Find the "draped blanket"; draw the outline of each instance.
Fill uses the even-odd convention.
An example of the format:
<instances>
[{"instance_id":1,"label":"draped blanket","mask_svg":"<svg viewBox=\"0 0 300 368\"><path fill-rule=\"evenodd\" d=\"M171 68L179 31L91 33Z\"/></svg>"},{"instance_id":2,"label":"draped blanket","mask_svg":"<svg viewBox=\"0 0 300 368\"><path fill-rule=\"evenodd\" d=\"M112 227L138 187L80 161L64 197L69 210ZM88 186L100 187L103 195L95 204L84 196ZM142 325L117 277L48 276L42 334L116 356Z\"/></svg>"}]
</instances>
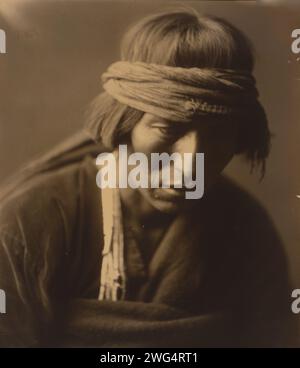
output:
<instances>
[{"instance_id":1,"label":"draped blanket","mask_svg":"<svg viewBox=\"0 0 300 368\"><path fill-rule=\"evenodd\" d=\"M72 302L69 310L67 326L66 325L62 346L69 347L189 347L224 347L233 345L231 329L232 324L229 319L226 320L219 315L205 315L193 316L180 310L163 304L122 301L114 302L104 301L100 303L94 300L77 300ZM239 341L234 341L236 347Z\"/></svg>"}]
</instances>

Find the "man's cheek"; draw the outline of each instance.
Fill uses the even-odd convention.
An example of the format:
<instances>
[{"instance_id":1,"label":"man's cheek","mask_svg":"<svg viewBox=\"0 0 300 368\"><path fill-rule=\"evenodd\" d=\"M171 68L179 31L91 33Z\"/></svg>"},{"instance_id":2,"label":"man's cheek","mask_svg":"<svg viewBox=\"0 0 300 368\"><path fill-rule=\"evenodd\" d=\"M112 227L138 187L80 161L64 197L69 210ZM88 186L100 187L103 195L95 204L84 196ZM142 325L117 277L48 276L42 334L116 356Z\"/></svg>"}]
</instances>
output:
<instances>
[{"instance_id":1,"label":"man's cheek","mask_svg":"<svg viewBox=\"0 0 300 368\"><path fill-rule=\"evenodd\" d=\"M134 152L142 152L148 156L148 158L150 158L150 154L155 152L156 153L167 152L168 150L168 146L161 142L156 139L155 141L152 136L148 134L148 138L146 135L145 139L133 142L132 149L133 147Z\"/></svg>"}]
</instances>

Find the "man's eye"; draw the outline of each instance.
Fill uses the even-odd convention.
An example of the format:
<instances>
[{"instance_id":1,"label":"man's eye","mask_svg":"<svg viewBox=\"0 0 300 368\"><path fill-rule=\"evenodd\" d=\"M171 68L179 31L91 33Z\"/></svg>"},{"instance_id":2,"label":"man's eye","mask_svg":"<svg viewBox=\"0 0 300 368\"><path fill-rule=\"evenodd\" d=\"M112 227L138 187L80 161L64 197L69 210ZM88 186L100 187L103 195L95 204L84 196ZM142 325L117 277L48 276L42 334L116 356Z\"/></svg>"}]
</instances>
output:
<instances>
[{"instance_id":1,"label":"man's eye","mask_svg":"<svg viewBox=\"0 0 300 368\"><path fill-rule=\"evenodd\" d=\"M176 137L181 135L183 131L179 128L170 127L162 126L157 126L154 128L158 129L161 134L167 137Z\"/></svg>"},{"instance_id":2,"label":"man's eye","mask_svg":"<svg viewBox=\"0 0 300 368\"><path fill-rule=\"evenodd\" d=\"M162 133L167 135L172 133L172 130L168 127L157 127L158 130Z\"/></svg>"}]
</instances>

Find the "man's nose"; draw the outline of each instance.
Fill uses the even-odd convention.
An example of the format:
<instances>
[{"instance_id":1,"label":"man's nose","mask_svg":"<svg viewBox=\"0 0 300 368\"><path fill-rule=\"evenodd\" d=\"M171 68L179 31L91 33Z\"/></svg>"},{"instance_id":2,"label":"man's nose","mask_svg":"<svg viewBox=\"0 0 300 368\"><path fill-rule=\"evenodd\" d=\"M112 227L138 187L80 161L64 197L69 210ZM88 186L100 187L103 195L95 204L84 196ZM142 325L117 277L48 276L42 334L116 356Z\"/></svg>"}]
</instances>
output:
<instances>
[{"instance_id":1,"label":"man's nose","mask_svg":"<svg viewBox=\"0 0 300 368\"><path fill-rule=\"evenodd\" d=\"M175 162L174 165L177 169L176 171L177 179L173 178L175 182L184 176L185 177L194 177L196 170L196 153L200 153L200 137L199 132L194 130L190 130L183 135L179 138L174 143L172 147L172 153L176 153L179 154L178 161ZM188 154L187 157L183 154Z\"/></svg>"}]
</instances>

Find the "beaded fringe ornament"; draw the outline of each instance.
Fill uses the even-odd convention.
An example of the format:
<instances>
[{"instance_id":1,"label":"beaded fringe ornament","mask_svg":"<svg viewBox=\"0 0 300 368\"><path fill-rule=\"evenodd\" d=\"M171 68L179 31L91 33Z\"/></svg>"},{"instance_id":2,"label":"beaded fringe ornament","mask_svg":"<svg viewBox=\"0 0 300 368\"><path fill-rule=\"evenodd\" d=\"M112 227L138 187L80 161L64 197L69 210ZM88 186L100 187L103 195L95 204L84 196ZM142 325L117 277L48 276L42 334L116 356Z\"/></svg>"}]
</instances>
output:
<instances>
[{"instance_id":1,"label":"beaded fringe ornament","mask_svg":"<svg viewBox=\"0 0 300 368\"><path fill-rule=\"evenodd\" d=\"M102 205L102 210L104 241L104 247L102 253L102 261L101 272L100 289L98 299L101 300L110 300L115 301L124 299L125 293L125 287L126 283L124 265L124 240L121 205L118 188L105 188L101 189Z\"/></svg>"}]
</instances>

